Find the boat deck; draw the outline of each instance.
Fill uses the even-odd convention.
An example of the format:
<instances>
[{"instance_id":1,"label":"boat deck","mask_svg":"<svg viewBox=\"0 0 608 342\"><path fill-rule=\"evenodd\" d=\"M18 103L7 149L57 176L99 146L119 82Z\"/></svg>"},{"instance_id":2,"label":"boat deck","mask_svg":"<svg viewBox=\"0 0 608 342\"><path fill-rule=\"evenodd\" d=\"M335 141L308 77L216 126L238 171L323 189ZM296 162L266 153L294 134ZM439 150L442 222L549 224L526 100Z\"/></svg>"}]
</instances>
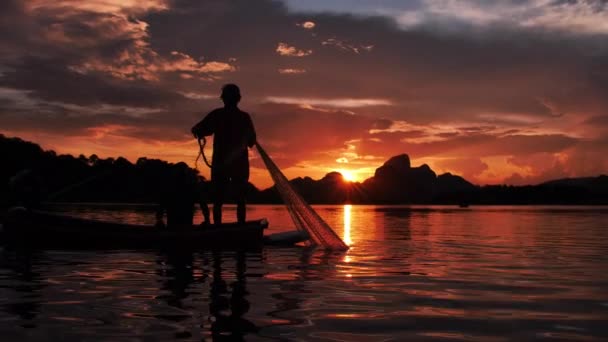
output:
<instances>
[{"instance_id":1,"label":"boat deck","mask_svg":"<svg viewBox=\"0 0 608 342\"><path fill-rule=\"evenodd\" d=\"M243 224L233 223L227 223L220 226L195 226L175 230L147 225L138 225L78 218L55 213L38 211L15 211L6 219L2 238L4 242L32 247L73 248L105 248L110 249L121 248L189 248L224 249L254 249L261 248L264 243L264 229L268 227L268 221L264 219L248 221Z\"/></svg>"}]
</instances>

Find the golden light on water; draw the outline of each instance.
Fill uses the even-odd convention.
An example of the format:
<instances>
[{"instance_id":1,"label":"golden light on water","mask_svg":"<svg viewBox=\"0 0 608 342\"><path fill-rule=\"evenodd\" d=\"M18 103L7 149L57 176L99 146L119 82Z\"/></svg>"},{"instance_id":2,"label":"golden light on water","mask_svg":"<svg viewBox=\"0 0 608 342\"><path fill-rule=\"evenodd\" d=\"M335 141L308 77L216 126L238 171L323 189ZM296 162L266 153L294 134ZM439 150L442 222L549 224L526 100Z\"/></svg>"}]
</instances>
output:
<instances>
[{"instance_id":1,"label":"golden light on water","mask_svg":"<svg viewBox=\"0 0 608 342\"><path fill-rule=\"evenodd\" d=\"M344 205L344 223L343 236L343 240L346 244L350 246L352 244L351 233L351 215L352 205L348 204Z\"/></svg>"}]
</instances>

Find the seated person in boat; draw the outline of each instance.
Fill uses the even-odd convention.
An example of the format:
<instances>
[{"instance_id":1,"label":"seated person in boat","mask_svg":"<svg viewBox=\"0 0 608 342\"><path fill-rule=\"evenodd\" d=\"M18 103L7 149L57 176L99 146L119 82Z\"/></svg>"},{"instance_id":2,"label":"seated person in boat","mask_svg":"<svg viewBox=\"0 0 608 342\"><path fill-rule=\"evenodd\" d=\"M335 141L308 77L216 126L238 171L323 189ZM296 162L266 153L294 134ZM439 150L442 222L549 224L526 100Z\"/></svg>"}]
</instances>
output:
<instances>
[{"instance_id":1,"label":"seated person in boat","mask_svg":"<svg viewBox=\"0 0 608 342\"><path fill-rule=\"evenodd\" d=\"M23 169L10 178L8 185L9 195L9 204L13 206L21 206L30 209L34 209L39 208L42 198L42 182L36 173L30 169Z\"/></svg>"},{"instance_id":2,"label":"seated person in boat","mask_svg":"<svg viewBox=\"0 0 608 342\"><path fill-rule=\"evenodd\" d=\"M171 229L187 229L193 226L194 207L197 202L201 209L204 219L202 225L209 225L210 221L210 215L207 203L207 183L202 180L197 174L184 163L180 162L172 166L167 177L161 183L161 188L158 208L156 214L156 227L167 227ZM164 212L167 214L166 225L163 221Z\"/></svg>"}]
</instances>

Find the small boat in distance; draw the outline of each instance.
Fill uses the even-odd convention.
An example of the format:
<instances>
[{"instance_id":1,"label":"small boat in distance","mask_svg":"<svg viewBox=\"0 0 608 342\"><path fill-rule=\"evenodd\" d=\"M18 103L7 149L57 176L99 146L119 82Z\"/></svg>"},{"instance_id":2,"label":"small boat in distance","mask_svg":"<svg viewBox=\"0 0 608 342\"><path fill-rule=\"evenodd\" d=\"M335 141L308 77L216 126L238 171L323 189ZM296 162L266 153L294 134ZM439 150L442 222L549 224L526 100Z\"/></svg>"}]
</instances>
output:
<instances>
[{"instance_id":1,"label":"small boat in distance","mask_svg":"<svg viewBox=\"0 0 608 342\"><path fill-rule=\"evenodd\" d=\"M7 216L0 239L0 243L20 246L41 248L76 249L131 249L146 248L254 250L262 248L265 243L272 244L281 244L283 237L264 236L264 231L268 226L268 221L264 219L248 221L243 224L233 223L227 223L217 226L200 227L195 225L190 229L183 229L175 230L160 228L150 225L139 225L79 218L50 212L38 211L28 211L23 208L12 208ZM300 235L295 237L292 233L287 242L291 244L303 241L308 237Z\"/></svg>"}]
</instances>

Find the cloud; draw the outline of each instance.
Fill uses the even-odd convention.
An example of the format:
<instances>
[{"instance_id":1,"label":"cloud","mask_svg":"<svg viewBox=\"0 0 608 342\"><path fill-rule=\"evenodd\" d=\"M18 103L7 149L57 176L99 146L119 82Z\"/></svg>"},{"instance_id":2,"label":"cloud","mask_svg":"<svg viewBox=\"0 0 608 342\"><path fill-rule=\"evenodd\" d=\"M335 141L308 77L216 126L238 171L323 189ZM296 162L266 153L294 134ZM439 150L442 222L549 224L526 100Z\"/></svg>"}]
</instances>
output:
<instances>
[{"instance_id":1,"label":"cloud","mask_svg":"<svg viewBox=\"0 0 608 342\"><path fill-rule=\"evenodd\" d=\"M72 65L71 69L81 73L96 72L103 72L117 78L128 80L140 79L148 81L158 81L166 73L177 73L181 76L188 75L184 78L192 78L194 74L200 77L209 74L235 71L236 67L227 62L195 60L192 56L178 51L171 51L169 55L162 56L150 47L148 42L147 23L125 17L110 17L125 21L118 31L123 33L116 37L108 37L109 40L130 39L131 43L120 48L108 55L97 55L86 58L79 64ZM59 44L72 44L76 42L86 42L79 37L71 37L60 31L55 33L51 32L49 38ZM96 27L103 32L103 27Z\"/></svg>"},{"instance_id":2,"label":"cloud","mask_svg":"<svg viewBox=\"0 0 608 342\"><path fill-rule=\"evenodd\" d=\"M264 104L255 108L254 117L253 117L259 139L277 161L281 167L289 167L308 160L316 160L321 159L325 162L332 161L341 157L341 153L348 151L347 141L355 139L374 125L376 120L369 117L354 115L344 111L336 110L330 111L307 108L286 104Z\"/></svg>"},{"instance_id":3,"label":"cloud","mask_svg":"<svg viewBox=\"0 0 608 342\"><path fill-rule=\"evenodd\" d=\"M347 13L363 16L385 15L392 18L404 29L410 29L421 26L427 26L447 32L465 28L470 26L486 28L493 25L498 25L513 28L529 28L581 34L608 34L608 10L605 1L600 0L578 1L529 0L517 1L438 0L426 0L402 2L393 1L368 3L354 0L341 1L337 3L314 1L301 2L296 0L287 0L287 4L292 11L309 13Z\"/></svg>"},{"instance_id":4,"label":"cloud","mask_svg":"<svg viewBox=\"0 0 608 342\"><path fill-rule=\"evenodd\" d=\"M300 57L304 57L309 55L312 54L312 50L305 50L297 49L296 47L288 45L288 44L280 42L277 46L275 51L280 55L283 56Z\"/></svg>"},{"instance_id":5,"label":"cloud","mask_svg":"<svg viewBox=\"0 0 608 342\"><path fill-rule=\"evenodd\" d=\"M549 180L555 179L575 177L596 176L600 174L605 174L608 169L608 163L603 156L605 152L605 145L606 141L597 141L593 142L584 142L558 153L538 153L525 156L516 156L509 158L508 162L521 168L521 173L515 173L504 179L504 183L517 185L536 184Z\"/></svg>"},{"instance_id":6,"label":"cloud","mask_svg":"<svg viewBox=\"0 0 608 342\"><path fill-rule=\"evenodd\" d=\"M149 0L144 2L136 0L93 0L89 1L69 0L56 0L51 2L44 0L26 0L26 6L29 11L64 11L68 9L91 12L106 13L127 13L132 15L146 13L146 12L168 10L168 0Z\"/></svg>"},{"instance_id":7,"label":"cloud","mask_svg":"<svg viewBox=\"0 0 608 342\"><path fill-rule=\"evenodd\" d=\"M104 104L150 107L165 106L178 102L187 102L186 98L179 94L163 87L142 83L131 82L125 83L108 80L98 75L92 74L88 75L72 70L59 61L52 59L28 58L17 64L11 65L12 70L6 71L0 80L0 86L27 91L30 97L48 101L52 101L83 105L93 105Z\"/></svg>"},{"instance_id":8,"label":"cloud","mask_svg":"<svg viewBox=\"0 0 608 342\"><path fill-rule=\"evenodd\" d=\"M204 59L200 56L194 57L175 50L165 53L159 53L150 45L149 24L142 17L151 13L166 12L169 8L168 2L159 0L142 3L135 1L80 1L64 0L49 2L34 0L25 1L22 11L17 13L21 16L20 22L29 23L23 30L27 32L27 36L22 45L32 45L30 50L40 51L40 55L60 61L72 70L82 73L104 73L116 78L131 80L157 81L168 74L183 75L197 74L201 76L235 70L235 66L226 61ZM25 50L24 55L32 54Z\"/></svg>"},{"instance_id":9,"label":"cloud","mask_svg":"<svg viewBox=\"0 0 608 342\"><path fill-rule=\"evenodd\" d=\"M438 161L435 165L438 167L463 176L467 179L474 179L478 176L483 172L489 169L489 165L478 158L449 158Z\"/></svg>"},{"instance_id":10,"label":"cloud","mask_svg":"<svg viewBox=\"0 0 608 342\"><path fill-rule=\"evenodd\" d=\"M407 152L412 158L438 157L447 158L455 156L470 155L480 158L498 156L524 155L543 152L550 153L556 153L576 145L580 140L564 135L514 135L500 136L489 134L474 134L458 136L446 139L426 141L417 137L425 137L418 131L406 131L404 132L388 132L373 134L357 143L357 152L364 155L380 155L389 156ZM407 140L412 138L423 142L411 142Z\"/></svg>"},{"instance_id":11,"label":"cloud","mask_svg":"<svg viewBox=\"0 0 608 342\"><path fill-rule=\"evenodd\" d=\"M336 38L328 38L320 43L325 46L333 46L341 50L351 52L358 54L362 52L369 52L373 49L374 45L356 45L340 40Z\"/></svg>"},{"instance_id":12,"label":"cloud","mask_svg":"<svg viewBox=\"0 0 608 342\"><path fill-rule=\"evenodd\" d=\"M265 100L272 103L285 104L294 104L318 106L322 106L344 108L354 108L368 106L389 106L393 104L390 101L385 99L369 99L341 98L331 99L309 98L281 97L277 96L268 96Z\"/></svg>"},{"instance_id":13,"label":"cloud","mask_svg":"<svg viewBox=\"0 0 608 342\"><path fill-rule=\"evenodd\" d=\"M185 71L199 73L217 73L229 71L236 71L235 67L227 63L211 61L212 62L203 62L194 60L191 56L177 51L172 51L171 54L174 59L166 61L159 68L164 71L179 71L183 72Z\"/></svg>"},{"instance_id":14,"label":"cloud","mask_svg":"<svg viewBox=\"0 0 608 342\"><path fill-rule=\"evenodd\" d=\"M305 71L307 70L303 69L285 68L283 69L278 69L278 72L281 74L301 74L307 72Z\"/></svg>"},{"instance_id":15,"label":"cloud","mask_svg":"<svg viewBox=\"0 0 608 342\"><path fill-rule=\"evenodd\" d=\"M317 25L314 22L310 21L305 21L301 23L297 23L296 26L298 26L308 30L312 29Z\"/></svg>"},{"instance_id":16,"label":"cloud","mask_svg":"<svg viewBox=\"0 0 608 342\"><path fill-rule=\"evenodd\" d=\"M599 116L594 116L584 121L586 122L583 123L591 125L607 126L608 128L608 115L597 115Z\"/></svg>"}]
</instances>

